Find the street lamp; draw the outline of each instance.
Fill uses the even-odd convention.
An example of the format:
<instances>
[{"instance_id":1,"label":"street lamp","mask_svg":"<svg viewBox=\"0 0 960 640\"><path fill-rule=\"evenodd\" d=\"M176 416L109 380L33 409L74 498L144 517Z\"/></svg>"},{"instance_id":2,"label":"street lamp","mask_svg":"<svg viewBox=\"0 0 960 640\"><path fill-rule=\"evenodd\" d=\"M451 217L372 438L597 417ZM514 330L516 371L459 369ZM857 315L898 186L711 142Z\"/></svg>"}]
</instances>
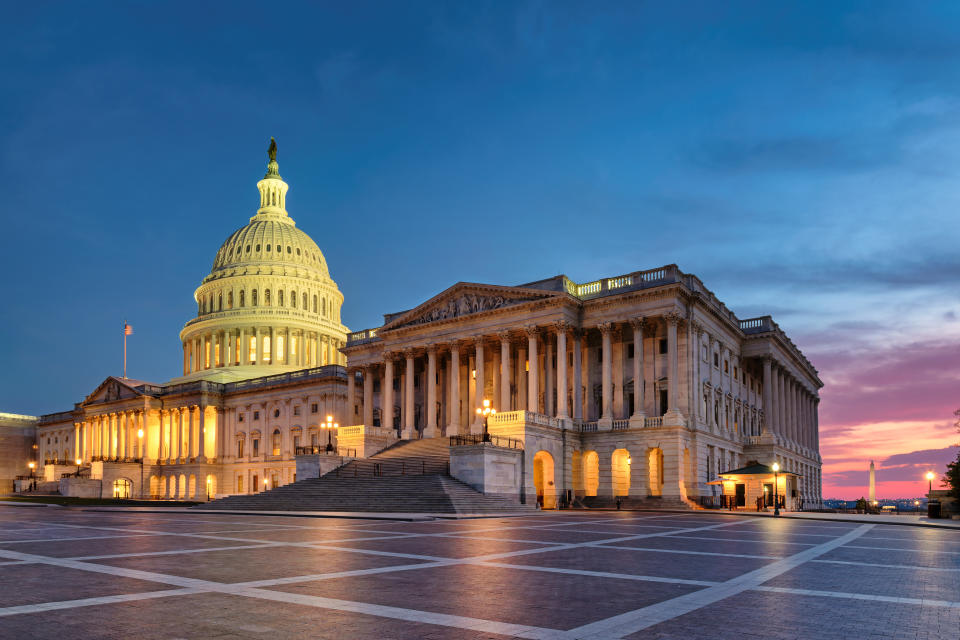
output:
<instances>
[{"instance_id":1,"label":"street lamp","mask_svg":"<svg viewBox=\"0 0 960 640\"><path fill-rule=\"evenodd\" d=\"M325 422L320 422L320 428L327 430L328 434L328 443L326 447L326 451L329 452L333 451L332 440L332 431L339 428L339 424L333 422L333 417L330 415L328 415Z\"/></svg>"},{"instance_id":2,"label":"street lamp","mask_svg":"<svg viewBox=\"0 0 960 640\"><path fill-rule=\"evenodd\" d=\"M919 506L920 502L919 500L915 500L914 503L916 512L919 512Z\"/></svg>"},{"instance_id":3,"label":"street lamp","mask_svg":"<svg viewBox=\"0 0 960 640\"><path fill-rule=\"evenodd\" d=\"M928 499L930 499L932 492L932 481L935 477L935 473L933 471L929 471L924 475L928 481Z\"/></svg>"},{"instance_id":4,"label":"street lamp","mask_svg":"<svg viewBox=\"0 0 960 640\"><path fill-rule=\"evenodd\" d=\"M137 430L138 441L137 450L138 456L140 460L140 476L141 500L144 498L144 471L143 448L142 441L144 434L143 428Z\"/></svg>"},{"instance_id":5,"label":"street lamp","mask_svg":"<svg viewBox=\"0 0 960 640\"><path fill-rule=\"evenodd\" d=\"M75 460L77 467L77 476L79 479L80 475L82 462L82 459L78 457Z\"/></svg>"},{"instance_id":6,"label":"street lamp","mask_svg":"<svg viewBox=\"0 0 960 640\"><path fill-rule=\"evenodd\" d=\"M264 491L269 490L269 480L268 478L264 478L263 481L264 487Z\"/></svg>"},{"instance_id":7,"label":"street lamp","mask_svg":"<svg viewBox=\"0 0 960 640\"><path fill-rule=\"evenodd\" d=\"M30 470L31 486L31 490L33 489L34 483L34 472L36 465L36 463L32 461L28 462L28 466Z\"/></svg>"},{"instance_id":8,"label":"street lamp","mask_svg":"<svg viewBox=\"0 0 960 640\"><path fill-rule=\"evenodd\" d=\"M774 516L779 517L780 513L779 509L778 490L778 473L780 469L780 465L775 461L772 466L775 475L774 492L774 505L775 503Z\"/></svg>"},{"instance_id":9,"label":"street lamp","mask_svg":"<svg viewBox=\"0 0 960 640\"><path fill-rule=\"evenodd\" d=\"M488 417L495 414L496 410L490 407L490 401L485 398L482 402L483 407L482 409L478 407L476 410L477 415L483 417L483 434L482 438L483 442L490 442L490 438L488 430Z\"/></svg>"}]
</instances>

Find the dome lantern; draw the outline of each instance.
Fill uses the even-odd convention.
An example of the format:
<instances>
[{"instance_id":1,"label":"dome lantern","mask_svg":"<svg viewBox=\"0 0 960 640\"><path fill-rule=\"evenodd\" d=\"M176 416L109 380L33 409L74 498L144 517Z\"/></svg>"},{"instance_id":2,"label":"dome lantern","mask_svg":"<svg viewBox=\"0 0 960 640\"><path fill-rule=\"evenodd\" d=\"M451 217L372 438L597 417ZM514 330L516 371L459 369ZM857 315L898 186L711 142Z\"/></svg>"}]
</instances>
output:
<instances>
[{"instance_id":1,"label":"dome lantern","mask_svg":"<svg viewBox=\"0 0 960 640\"><path fill-rule=\"evenodd\" d=\"M257 183L257 187L260 193L260 206L256 216L251 218L251 222L265 220L273 220L295 225L294 221L289 217L285 208L285 198L288 187L279 174L278 165L276 158L277 150L276 140L272 136L268 152L269 161L267 172L262 180Z\"/></svg>"}]
</instances>

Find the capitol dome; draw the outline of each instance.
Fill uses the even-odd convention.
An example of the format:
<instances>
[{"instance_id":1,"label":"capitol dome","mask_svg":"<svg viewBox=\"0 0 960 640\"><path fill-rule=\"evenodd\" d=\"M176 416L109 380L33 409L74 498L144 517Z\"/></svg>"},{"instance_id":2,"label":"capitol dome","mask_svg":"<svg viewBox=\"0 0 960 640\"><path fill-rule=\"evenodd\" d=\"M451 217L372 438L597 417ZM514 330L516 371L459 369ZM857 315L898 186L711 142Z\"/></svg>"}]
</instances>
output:
<instances>
[{"instance_id":1,"label":"capitol dome","mask_svg":"<svg viewBox=\"0 0 960 640\"><path fill-rule=\"evenodd\" d=\"M219 381L232 381L298 369L345 363L345 357L338 351L345 343L348 330L339 320L343 297L330 274L323 253L313 239L297 227L285 208L288 186L279 175L275 143L271 138L270 159L266 176L256 184L260 194L260 208L246 225L233 232L219 248L210 273L196 291L197 317L187 322L180 335L183 346L183 377L177 380L207 379Z\"/></svg>"}]
</instances>

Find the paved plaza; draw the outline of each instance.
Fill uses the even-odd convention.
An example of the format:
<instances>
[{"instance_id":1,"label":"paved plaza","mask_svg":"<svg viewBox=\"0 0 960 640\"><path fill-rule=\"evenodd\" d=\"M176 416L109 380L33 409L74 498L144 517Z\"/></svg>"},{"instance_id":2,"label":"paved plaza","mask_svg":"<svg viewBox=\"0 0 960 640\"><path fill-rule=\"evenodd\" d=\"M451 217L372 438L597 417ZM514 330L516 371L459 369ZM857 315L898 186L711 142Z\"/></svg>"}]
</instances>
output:
<instances>
[{"instance_id":1,"label":"paved plaza","mask_svg":"<svg viewBox=\"0 0 960 640\"><path fill-rule=\"evenodd\" d=\"M408 638L945 638L960 638L960 532L911 526L794 520L697 513L584 512L540 513L511 518L413 521L255 516L209 513L159 513L0 506L0 637L7 638Z\"/></svg>"}]
</instances>

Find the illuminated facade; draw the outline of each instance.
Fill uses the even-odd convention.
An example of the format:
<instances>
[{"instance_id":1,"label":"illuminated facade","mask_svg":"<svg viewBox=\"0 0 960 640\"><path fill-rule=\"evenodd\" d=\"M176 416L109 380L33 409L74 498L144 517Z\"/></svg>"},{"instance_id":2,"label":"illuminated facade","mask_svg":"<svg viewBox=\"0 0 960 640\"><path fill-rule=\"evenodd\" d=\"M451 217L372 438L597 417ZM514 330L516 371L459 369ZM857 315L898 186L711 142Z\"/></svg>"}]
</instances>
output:
<instances>
[{"instance_id":1,"label":"illuminated facade","mask_svg":"<svg viewBox=\"0 0 960 640\"><path fill-rule=\"evenodd\" d=\"M620 500L650 504L720 503L720 487L712 484L720 474L754 461L779 464L797 477L790 496L792 505L820 502L821 490L817 411L821 382L814 367L769 316L739 320L697 277L670 266L579 284L562 276L518 286L459 283L411 310L387 315L383 326L350 334L346 349L350 371L360 381L348 386L348 401L363 422L342 431L341 438L356 438L396 430L403 438L480 433L483 424L475 412L487 398L498 413L489 420L489 432L525 441L525 494L535 494L548 507L565 498L601 504Z\"/></svg>"},{"instance_id":2,"label":"illuminated facade","mask_svg":"<svg viewBox=\"0 0 960 640\"><path fill-rule=\"evenodd\" d=\"M41 416L37 429L37 456L51 490L64 474L76 473L80 459L81 476L71 481L74 493L106 496L121 495L204 500L215 495L256 491L294 481L296 447L320 443L320 425L329 414L340 420L346 389L345 356L340 352L349 330L339 321L343 297L329 273L325 258L316 243L297 227L286 211L287 184L280 178L275 153L273 143L266 175L258 182L259 208L248 224L231 234L218 250L211 271L195 292L198 313L180 332L183 354L183 375L163 384L111 376L71 411Z\"/></svg>"}]
</instances>

